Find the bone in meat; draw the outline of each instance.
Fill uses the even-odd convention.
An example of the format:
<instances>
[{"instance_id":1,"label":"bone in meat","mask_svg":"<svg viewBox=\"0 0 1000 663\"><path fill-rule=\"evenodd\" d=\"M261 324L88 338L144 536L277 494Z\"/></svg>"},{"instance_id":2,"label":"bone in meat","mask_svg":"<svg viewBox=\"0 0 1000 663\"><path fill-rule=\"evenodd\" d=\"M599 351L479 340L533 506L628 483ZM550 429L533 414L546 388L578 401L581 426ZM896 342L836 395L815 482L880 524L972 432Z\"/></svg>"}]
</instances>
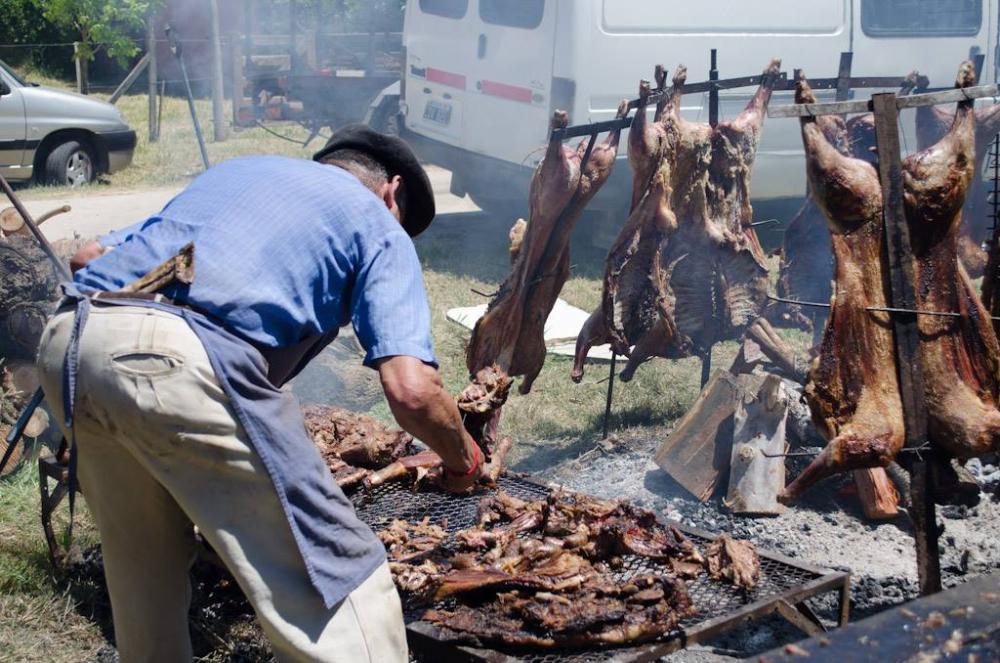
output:
<instances>
[{"instance_id":1,"label":"bone in meat","mask_svg":"<svg viewBox=\"0 0 1000 663\"><path fill-rule=\"evenodd\" d=\"M412 440L410 435L398 429L391 429L368 416L329 405L305 405L302 410L306 428L341 488L352 487L360 483L370 475L372 470L384 467L410 452Z\"/></svg>"},{"instance_id":2,"label":"bone in meat","mask_svg":"<svg viewBox=\"0 0 1000 663\"><path fill-rule=\"evenodd\" d=\"M903 426L889 315L865 310L867 306L885 307L887 303L883 243L882 196L877 172L869 162L843 155L827 140L815 118L806 117L801 120L809 186L830 227L835 264L835 285L829 318L804 392L818 430L829 442L823 452L783 493L782 499L792 499L810 484L837 471L889 463L903 444ZM803 74L796 86L796 103L812 103L816 99Z\"/></svg>"},{"instance_id":3,"label":"bone in meat","mask_svg":"<svg viewBox=\"0 0 1000 663\"><path fill-rule=\"evenodd\" d=\"M390 562L413 562L417 560L422 560L434 553L446 537L446 531L439 525L430 523L429 516L416 523L411 523L398 519L394 519L387 528L378 532L377 536L386 548L387 556Z\"/></svg>"},{"instance_id":4,"label":"bone in meat","mask_svg":"<svg viewBox=\"0 0 1000 663\"><path fill-rule=\"evenodd\" d=\"M583 376L586 355L592 345L609 341L616 352L630 357L621 378L628 381L638 366L651 356L678 357L737 334L759 314L766 299L767 274L763 253L751 224L752 212L749 201L749 179L767 105L781 61L773 60L766 69L757 92L737 119L715 126L689 122L680 116L680 102L687 71L680 66L673 77L673 90L651 125L644 122L649 84L640 84L639 107L629 140L629 157L634 169L633 208L606 261L601 307L591 315L578 338L572 377L578 382Z\"/></svg>"},{"instance_id":5,"label":"bone in meat","mask_svg":"<svg viewBox=\"0 0 1000 663\"><path fill-rule=\"evenodd\" d=\"M810 179L831 222L837 266L835 302L805 394L819 428L830 441L823 453L787 488L781 499L790 501L818 479L843 470L888 464L902 445L902 415L889 317L864 307L886 305L886 268L882 248L882 200L877 174L872 166L829 154L835 151L818 135L809 117L801 121ZM1000 434L1000 412L996 410L1000 350L982 304L978 301L958 256L960 211L974 171L974 117L970 101L961 102L949 131L938 143L903 160L905 213L912 240L918 309L960 313L961 317L917 316L920 338L918 351L924 377L929 439L935 449L963 459L997 449ZM966 61L960 69L956 87L970 86L974 79L972 64ZM796 96L807 101L813 96L803 80Z\"/></svg>"},{"instance_id":6,"label":"bone in meat","mask_svg":"<svg viewBox=\"0 0 1000 663\"><path fill-rule=\"evenodd\" d=\"M834 268L833 252L825 216L807 186L803 205L789 223L784 234L780 254L779 276L776 285L776 292L779 297L800 301L826 303L830 301ZM842 154L859 158L871 158L867 148L875 143L866 121L871 115L856 116L846 123L840 116L819 116L816 122L829 143ZM822 329L827 317L826 308L806 308L793 304L777 303L768 307L767 316L772 322L789 324L805 329Z\"/></svg>"},{"instance_id":7,"label":"bone in meat","mask_svg":"<svg viewBox=\"0 0 1000 663\"><path fill-rule=\"evenodd\" d=\"M714 541L706 547L705 554L709 575L714 579L724 579L736 586L748 590L753 588L760 582L761 570L760 561L754 545L748 541L734 539L723 533Z\"/></svg>"},{"instance_id":8,"label":"bone in meat","mask_svg":"<svg viewBox=\"0 0 1000 663\"><path fill-rule=\"evenodd\" d=\"M529 202L529 218L511 272L490 304L486 313L475 325L467 352L467 366L471 376L495 364L508 376L524 375L519 391L528 393L545 360L544 324L569 273L569 240L571 232L587 204L611 174L617 152L620 131L612 131L602 143L594 146L582 173L580 167L587 146L585 140L575 149L564 146L561 140L550 140L547 150L532 179ZM567 126L568 117L564 111L555 111L551 129ZM625 117L628 103L623 102L618 109L618 117Z\"/></svg>"},{"instance_id":9,"label":"bone in meat","mask_svg":"<svg viewBox=\"0 0 1000 663\"><path fill-rule=\"evenodd\" d=\"M565 594L542 592L527 593L520 591L501 593L492 601L477 607L462 605L450 610L431 610L424 613L423 618L441 625L457 633L471 635L483 642L544 648L555 647L583 647L605 644L638 643L656 639L672 631L683 618L694 613L690 598L680 581L660 576L638 576L625 586L595 591L584 590Z\"/></svg>"},{"instance_id":10,"label":"bone in meat","mask_svg":"<svg viewBox=\"0 0 1000 663\"><path fill-rule=\"evenodd\" d=\"M979 138L974 127L980 115L973 112L973 101L959 103L950 129L937 143L907 158L904 163L904 202L913 245L917 308L922 310L958 312L961 317L917 316L921 341L919 349L925 385L925 402L928 412L928 435L933 444L948 455L964 459L996 450L1000 437L1000 413L997 409L998 375L1000 368L1000 347L985 308L977 296L960 258L963 205L973 193ZM975 80L973 65L967 61L960 71L956 87L972 86Z\"/></svg>"}]
</instances>

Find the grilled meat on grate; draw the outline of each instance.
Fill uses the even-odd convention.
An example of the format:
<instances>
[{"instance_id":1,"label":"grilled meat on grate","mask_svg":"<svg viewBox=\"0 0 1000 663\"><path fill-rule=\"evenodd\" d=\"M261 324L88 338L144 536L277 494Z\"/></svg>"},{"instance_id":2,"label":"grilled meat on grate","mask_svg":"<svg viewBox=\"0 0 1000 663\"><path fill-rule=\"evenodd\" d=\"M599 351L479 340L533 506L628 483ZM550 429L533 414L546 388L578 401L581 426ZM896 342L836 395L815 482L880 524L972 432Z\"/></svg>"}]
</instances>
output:
<instances>
[{"instance_id":1,"label":"grilled meat on grate","mask_svg":"<svg viewBox=\"0 0 1000 663\"><path fill-rule=\"evenodd\" d=\"M726 534L722 534L714 541L706 547L705 555L707 568L710 576L714 579L724 579L739 587L749 590L755 587L759 583L761 574L761 564L754 545L749 541L733 539Z\"/></svg>"},{"instance_id":2,"label":"grilled meat on grate","mask_svg":"<svg viewBox=\"0 0 1000 663\"><path fill-rule=\"evenodd\" d=\"M542 647L576 647L646 641L665 635L695 611L682 578L700 574L708 562L677 528L660 523L653 513L624 502L608 501L559 490L542 499L524 500L500 490L479 500L477 524L446 537L426 519L413 525L396 519L378 535L388 548L391 569L398 587L408 594L410 606L429 605L422 618L447 628L464 639L490 643ZM760 576L760 565L752 545L727 538L716 574L742 586L752 586ZM663 566L663 573L628 576L626 560L641 556Z\"/></svg>"},{"instance_id":3,"label":"grilled meat on grate","mask_svg":"<svg viewBox=\"0 0 1000 663\"><path fill-rule=\"evenodd\" d=\"M351 487L360 483L370 475L372 470L377 470L412 452L411 445L413 438L403 431L391 429L368 416L329 405L307 405L302 408L306 428L341 488Z\"/></svg>"},{"instance_id":4,"label":"grilled meat on grate","mask_svg":"<svg viewBox=\"0 0 1000 663\"><path fill-rule=\"evenodd\" d=\"M627 582L592 589L588 587L562 593L517 590L495 594L489 600L476 604L462 604L450 609L432 609L424 613L425 619L456 632L473 636L481 642L540 647L582 647L606 644L638 643L655 639L671 632L682 619L695 612L681 581L663 576L638 576Z\"/></svg>"}]
</instances>

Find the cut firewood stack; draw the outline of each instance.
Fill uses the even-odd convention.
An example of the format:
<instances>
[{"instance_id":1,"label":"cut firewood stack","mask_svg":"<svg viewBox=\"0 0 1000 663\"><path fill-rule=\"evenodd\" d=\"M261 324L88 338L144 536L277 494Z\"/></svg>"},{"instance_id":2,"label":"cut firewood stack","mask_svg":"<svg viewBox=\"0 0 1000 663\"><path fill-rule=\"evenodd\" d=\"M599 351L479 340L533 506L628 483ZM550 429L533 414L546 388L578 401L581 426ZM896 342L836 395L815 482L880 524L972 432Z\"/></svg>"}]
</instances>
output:
<instances>
[{"instance_id":1,"label":"cut firewood stack","mask_svg":"<svg viewBox=\"0 0 1000 663\"><path fill-rule=\"evenodd\" d=\"M0 371L3 391L0 418L0 432L5 436L20 410L37 386L34 359L43 328L58 298L57 286L59 278L46 256L30 233L22 218L13 207L0 210ZM29 439L43 435L49 424L46 411L39 409L29 422L24 434ZM53 249L66 263L85 241L80 239L53 241ZM8 474L17 468L24 447L19 445L3 472ZM40 224L56 215L70 211L70 206L63 206L39 216L36 222ZM6 443L0 440L0 457L6 450Z\"/></svg>"}]
</instances>

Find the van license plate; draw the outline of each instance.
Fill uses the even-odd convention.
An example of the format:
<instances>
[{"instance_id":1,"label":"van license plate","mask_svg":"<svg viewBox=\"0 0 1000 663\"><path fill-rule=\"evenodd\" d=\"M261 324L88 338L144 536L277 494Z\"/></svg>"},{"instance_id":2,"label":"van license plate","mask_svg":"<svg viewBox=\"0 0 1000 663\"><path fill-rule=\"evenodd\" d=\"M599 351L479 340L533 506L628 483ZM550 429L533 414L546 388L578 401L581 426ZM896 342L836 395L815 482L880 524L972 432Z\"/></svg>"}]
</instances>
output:
<instances>
[{"instance_id":1,"label":"van license plate","mask_svg":"<svg viewBox=\"0 0 1000 663\"><path fill-rule=\"evenodd\" d=\"M432 100L429 100L424 109L423 118L432 122L444 125L449 125L452 111L452 105Z\"/></svg>"}]
</instances>

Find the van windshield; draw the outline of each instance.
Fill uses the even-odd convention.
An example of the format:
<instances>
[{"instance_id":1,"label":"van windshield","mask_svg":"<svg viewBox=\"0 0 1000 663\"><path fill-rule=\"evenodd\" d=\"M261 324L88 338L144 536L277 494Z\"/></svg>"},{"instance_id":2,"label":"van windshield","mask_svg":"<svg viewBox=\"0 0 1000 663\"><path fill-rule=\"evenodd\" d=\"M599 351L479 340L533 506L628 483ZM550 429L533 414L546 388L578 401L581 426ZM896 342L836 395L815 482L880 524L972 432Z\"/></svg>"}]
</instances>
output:
<instances>
[{"instance_id":1,"label":"van windshield","mask_svg":"<svg viewBox=\"0 0 1000 663\"><path fill-rule=\"evenodd\" d=\"M0 68L11 78L19 85L23 87L28 84L11 68L4 62L0 59Z\"/></svg>"},{"instance_id":2,"label":"van windshield","mask_svg":"<svg viewBox=\"0 0 1000 663\"><path fill-rule=\"evenodd\" d=\"M971 36L979 33L982 19L982 0L862 0L861 24L865 34L872 37Z\"/></svg>"},{"instance_id":3,"label":"van windshield","mask_svg":"<svg viewBox=\"0 0 1000 663\"><path fill-rule=\"evenodd\" d=\"M467 12L468 6L468 0L419 0L419 7L422 12L429 14L455 19L460 19L464 17Z\"/></svg>"},{"instance_id":4,"label":"van windshield","mask_svg":"<svg viewBox=\"0 0 1000 663\"><path fill-rule=\"evenodd\" d=\"M544 12L544 0L480 0L480 18L487 23L503 26L530 29L537 28L541 23Z\"/></svg>"}]
</instances>

